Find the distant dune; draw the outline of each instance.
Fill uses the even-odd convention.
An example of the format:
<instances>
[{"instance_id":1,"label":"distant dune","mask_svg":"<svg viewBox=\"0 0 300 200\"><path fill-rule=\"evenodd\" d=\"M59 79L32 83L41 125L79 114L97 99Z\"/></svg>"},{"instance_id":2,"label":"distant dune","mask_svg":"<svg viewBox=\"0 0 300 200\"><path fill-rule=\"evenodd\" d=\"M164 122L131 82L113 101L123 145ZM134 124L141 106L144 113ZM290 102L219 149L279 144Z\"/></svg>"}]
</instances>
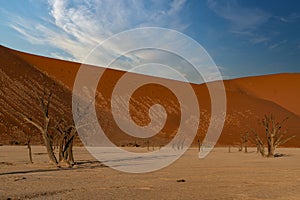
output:
<instances>
[{"instance_id":1,"label":"distant dune","mask_svg":"<svg viewBox=\"0 0 300 200\"><path fill-rule=\"evenodd\" d=\"M300 96L299 98L300 92L299 88L300 84L300 73L293 73L295 74L289 73L291 74L279 74L262 76L242 78L233 80L231 81L236 83L240 86L242 90L247 91L249 95L255 96L255 97L268 100L276 103L281 106L298 115L300 115L300 108L299 104Z\"/></svg>"},{"instance_id":2,"label":"distant dune","mask_svg":"<svg viewBox=\"0 0 300 200\"><path fill-rule=\"evenodd\" d=\"M247 131L250 127L258 130L263 134L263 129L258 125L258 120L262 118L264 114L273 113L278 119L282 119L286 117L290 118L284 126L289 129L289 133L298 136L284 145L287 146L300 147L300 106L299 102L300 74L296 73L293 74L280 74L241 78L237 79L224 81L227 98L227 114L224 128L218 143L220 145L238 144L240 140L240 135ZM55 106L58 110L53 112L60 114L59 108L64 109L64 113L70 121L71 115L71 92L77 72L81 64L33 55L9 49L1 45L0 50L1 65L0 70L1 85L0 90L0 98L1 104L0 113L3 120L12 124L20 125L21 121L16 120L17 116L10 116L8 107L20 107L25 112L36 113L36 105L32 103L34 98L31 90L41 90L42 82L47 82L48 86L51 82L55 82L58 89L55 93ZM147 106L159 103L163 105L169 114L166 125L158 135L149 139L157 144L163 144L169 141L173 137L176 132L177 125L180 120L179 104L173 94L166 89L154 84L138 90L132 98L130 112L137 124L144 125L148 123ZM105 72L101 82L105 87L98 87L99 96L96 101L99 121L108 136L116 143L120 145L135 141L142 143L146 140L134 138L123 133L118 127L114 121L111 113L110 102L111 93L117 81L125 72L108 69L96 68ZM206 132L210 118L210 99L206 84L197 85L191 84L199 100L199 107L201 111L200 124L197 138L203 138ZM6 130L0 121L0 132L1 141L7 142L8 137L3 134ZM172 80L164 80L182 88L185 83ZM132 80L139 78L148 77L143 75L130 74ZM26 131L31 131L28 126Z\"/></svg>"}]
</instances>

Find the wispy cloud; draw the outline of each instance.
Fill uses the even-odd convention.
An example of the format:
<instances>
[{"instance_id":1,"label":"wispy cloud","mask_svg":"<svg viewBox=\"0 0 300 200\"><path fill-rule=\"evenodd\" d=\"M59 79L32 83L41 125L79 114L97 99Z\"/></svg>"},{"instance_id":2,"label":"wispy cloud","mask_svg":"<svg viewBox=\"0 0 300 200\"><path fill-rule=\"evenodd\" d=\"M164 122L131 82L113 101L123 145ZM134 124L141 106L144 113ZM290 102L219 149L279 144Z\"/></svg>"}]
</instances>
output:
<instances>
[{"instance_id":1,"label":"wispy cloud","mask_svg":"<svg viewBox=\"0 0 300 200\"><path fill-rule=\"evenodd\" d=\"M132 28L138 28L152 26L171 28L179 31L183 31L190 25L183 20L184 17L182 12L186 5L186 0L154 1L149 4L145 1L133 0L121 1L101 0L48 0L49 15L42 19L25 19L18 17L11 16L11 27L32 43L38 45L51 46L64 52L59 54L59 51L50 52L51 56L62 59L66 59L81 62L102 66L115 55L121 52L129 46L138 41L143 41L147 40L147 33L133 37L127 37L121 41L117 41L107 44L96 51L93 57L89 57L88 61L84 59L99 43L104 41L114 34ZM165 54L146 51L123 55L115 64L108 67L124 70L130 70L133 65L141 65L150 61L155 63L166 64L181 72L190 81L198 83L202 81L196 76L195 70L186 63L182 63L178 57ZM194 50L187 44L185 44L185 40L181 40L170 35L166 35L156 34L149 42L158 44L162 44L167 40L173 49L185 49L189 52ZM209 60L203 62L206 67L203 71L210 77L206 80L214 80L218 74L213 68ZM168 74L156 68L141 71L141 73L159 76L168 77ZM178 79L171 74L169 78ZM200 59L202 55L195 55ZM100 56L102 60L98 60Z\"/></svg>"},{"instance_id":2,"label":"wispy cloud","mask_svg":"<svg viewBox=\"0 0 300 200\"><path fill-rule=\"evenodd\" d=\"M296 22L300 20L300 14L298 13L292 13L286 16L274 16L274 18L280 20L281 22L288 23L292 23Z\"/></svg>"},{"instance_id":3,"label":"wispy cloud","mask_svg":"<svg viewBox=\"0 0 300 200\"><path fill-rule=\"evenodd\" d=\"M154 3L151 8L144 9L147 6L144 1L130 0L125 1L95 0L86 0L82 1L74 0L48 0L49 15L43 23L38 19L25 19L11 14L11 27L18 32L29 41L34 44L45 45L49 45L62 50L69 54L72 60L82 61L87 54L100 42L106 39L113 34L132 28L147 26L155 26L171 28L182 31L189 25L181 21L181 12L185 6L185 0L175 0L162 3ZM60 58L65 57L56 53L54 55Z\"/></svg>"},{"instance_id":4,"label":"wispy cloud","mask_svg":"<svg viewBox=\"0 0 300 200\"><path fill-rule=\"evenodd\" d=\"M248 8L240 6L237 1L233 0L220 1L212 0L208 0L208 4L209 8L213 11L219 16L227 20L231 23L231 30L234 31L240 31L252 30L257 28L261 25L268 21L268 20L271 16L272 15L263 10L256 8Z\"/></svg>"},{"instance_id":5,"label":"wispy cloud","mask_svg":"<svg viewBox=\"0 0 300 200\"><path fill-rule=\"evenodd\" d=\"M287 40L284 40L280 41L276 43L271 44L268 48L270 49L274 49L279 47L287 43Z\"/></svg>"},{"instance_id":6,"label":"wispy cloud","mask_svg":"<svg viewBox=\"0 0 300 200\"><path fill-rule=\"evenodd\" d=\"M226 20L230 23L229 32L241 36L248 37L250 42L253 44L263 43L269 40L269 38L257 32L257 30L271 18L271 14L261 9L257 8L250 8L239 5L238 1L234 0L223 0L225 1L208 0L207 3L209 8L220 17Z\"/></svg>"},{"instance_id":7,"label":"wispy cloud","mask_svg":"<svg viewBox=\"0 0 300 200\"><path fill-rule=\"evenodd\" d=\"M259 35L255 35L257 36L253 35L252 39L250 39L250 42L253 44L257 44L266 42L270 40L270 38L265 36Z\"/></svg>"}]
</instances>

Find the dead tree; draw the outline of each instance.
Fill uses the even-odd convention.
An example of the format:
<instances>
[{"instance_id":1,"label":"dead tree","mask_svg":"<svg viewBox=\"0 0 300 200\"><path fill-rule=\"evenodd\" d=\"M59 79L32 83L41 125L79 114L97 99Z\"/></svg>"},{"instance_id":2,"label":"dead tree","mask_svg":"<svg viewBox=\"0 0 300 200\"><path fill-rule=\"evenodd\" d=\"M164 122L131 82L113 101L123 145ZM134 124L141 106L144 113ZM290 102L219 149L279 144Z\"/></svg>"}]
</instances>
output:
<instances>
[{"instance_id":1,"label":"dead tree","mask_svg":"<svg viewBox=\"0 0 300 200\"><path fill-rule=\"evenodd\" d=\"M14 126L10 128L6 128L8 129L7 132L10 137L17 141L17 140L21 140L20 143L22 143L26 145L28 149L28 153L29 161L31 164L33 163L32 152L31 144L32 134L27 134L23 131L17 126Z\"/></svg>"},{"instance_id":2,"label":"dead tree","mask_svg":"<svg viewBox=\"0 0 300 200\"><path fill-rule=\"evenodd\" d=\"M43 121L41 122L34 121L32 118L29 118L24 115L23 116L24 120L36 127L41 133L43 140L44 144L46 147L47 153L49 157L51 162L55 164L58 164L58 162L55 156L52 145L52 141L49 134L49 128L51 119L49 115L49 110L51 102L52 95L52 91L50 89L48 92L45 86L44 88L42 97L37 95L37 99L41 110L43 115Z\"/></svg>"},{"instance_id":3,"label":"dead tree","mask_svg":"<svg viewBox=\"0 0 300 200\"><path fill-rule=\"evenodd\" d=\"M197 140L198 152L200 152L202 143L201 142L199 138Z\"/></svg>"},{"instance_id":4,"label":"dead tree","mask_svg":"<svg viewBox=\"0 0 300 200\"><path fill-rule=\"evenodd\" d=\"M43 142L46 148L50 161L51 162L57 166L58 162L54 153L52 139L49 134L49 130L50 124L51 119L49 115L49 110L51 102L52 96L52 92L51 90L47 90L45 86L42 95L38 95L36 92L36 98L38 102L38 104L42 114L42 120L34 119L16 110L12 110L12 112L14 112L18 114L25 122L23 123L27 123L32 125L41 133L43 140Z\"/></svg>"},{"instance_id":5,"label":"dead tree","mask_svg":"<svg viewBox=\"0 0 300 200\"><path fill-rule=\"evenodd\" d=\"M49 114L49 110L51 102L52 95L52 91L50 90L47 91L44 86L44 91L41 97L37 95L38 102L42 111L44 121L41 122L35 121L31 118L29 118L22 114L21 115L24 119L24 120L33 125L41 132L46 149L51 162L58 166L62 167L65 166L70 167L74 165L73 146L74 139L77 132L77 128L82 128L87 125L92 123L90 120L87 124L83 124L79 127L75 127L74 121L68 122L62 118L56 124L56 126L52 127L56 130L57 134L52 138L49 133L50 125L50 121L57 121L53 118L50 118ZM77 116L76 120L79 121L87 115L92 107L92 101L87 107L82 110L78 109L75 113ZM54 141L56 138L56 144L59 150L58 159L55 155L54 150L54 145L55 147ZM64 116L64 111L61 115Z\"/></svg>"},{"instance_id":6,"label":"dead tree","mask_svg":"<svg viewBox=\"0 0 300 200\"><path fill-rule=\"evenodd\" d=\"M76 133L76 129L74 125L72 124L68 125L68 123L63 119L61 120L60 120L54 128L59 133L58 136L57 144L59 151L59 158L58 160L60 165L62 165L64 164L68 166L73 166L74 164L73 147L73 143Z\"/></svg>"},{"instance_id":7,"label":"dead tree","mask_svg":"<svg viewBox=\"0 0 300 200\"><path fill-rule=\"evenodd\" d=\"M146 141L147 147L147 151L151 150L150 149L150 144L149 140Z\"/></svg>"},{"instance_id":8,"label":"dead tree","mask_svg":"<svg viewBox=\"0 0 300 200\"><path fill-rule=\"evenodd\" d=\"M26 144L28 149L28 154L31 165L33 162L32 153L31 142L31 138L27 133L26 137L27 135L27 140Z\"/></svg>"},{"instance_id":9,"label":"dead tree","mask_svg":"<svg viewBox=\"0 0 300 200\"><path fill-rule=\"evenodd\" d=\"M246 134L241 134L240 138L241 142L241 145L239 151L242 151L244 148L245 153L249 152L248 151L249 134L249 132L244 133Z\"/></svg>"},{"instance_id":10,"label":"dead tree","mask_svg":"<svg viewBox=\"0 0 300 200\"><path fill-rule=\"evenodd\" d=\"M0 121L2 125L4 125L6 130L5 133L14 140L14 144L15 142L17 143L24 144L26 145L28 149L28 153L29 161L31 164L33 163L32 152L31 144L32 134L25 133L19 126L13 126L4 119L0 117ZM22 127L25 124L21 124ZM1 117L1 113L0 115ZM20 143L19 141L20 139Z\"/></svg>"},{"instance_id":11,"label":"dead tree","mask_svg":"<svg viewBox=\"0 0 300 200\"><path fill-rule=\"evenodd\" d=\"M274 157L274 154L277 147L287 142L291 139L295 137L295 135L287 137L285 137L287 131L282 131L282 127L288 118L286 118L280 122L276 122L275 119L272 114L268 114L270 115L265 115L263 119L261 121L261 125L264 127L265 131L265 139L267 147L267 153L265 152L265 148L264 141L263 141L255 130L252 130L254 137L254 138L250 140L255 144L257 145L257 149L261 154L262 156L267 157Z\"/></svg>"},{"instance_id":12,"label":"dead tree","mask_svg":"<svg viewBox=\"0 0 300 200\"><path fill-rule=\"evenodd\" d=\"M185 148L184 147L185 139L183 138L184 139L179 139L175 142L178 142L175 144L177 149L177 150L181 150ZM174 148L174 146L172 143L172 148Z\"/></svg>"},{"instance_id":13,"label":"dead tree","mask_svg":"<svg viewBox=\"0 0 300 200\"><path fill-rule=\"evenodd\" d=\"M255 130L251 130L253 134L253 138L250 137L249 139L252 143L256 145L257 149L257 153L260 153L263 157L267 157L266 156L265 150L264 143Z\"/></svg>"},{"instance_id":14,"label":"dead tree","mask_svg":"<svg viewBox=\"0 0 300 200\"><path fill-rule=\"evenodd\" d=\"M70 167L74 165L75 164L73 152L73 145L74 141L77 131L78 130L85 127L91 125L91 124L99 121L95 120L88 120L88 122L84 123L80 122L89 115L93 106L94 101L92 101L85 107L79 106L79 102L77 105L77 109L73 111L73 113L76 117L72 120L75 120L75 124L73 121L70 123L68 122L62 117L60 121L58 121L54 127L54 128L57 132L58 137L57 144L59 151L59 156L58 161L60 166L66 166ZM77 124L82 124L78 126L74 125ZM62 116L64 116L64 113L62 113Z\"/></svg>"}]
</instances>

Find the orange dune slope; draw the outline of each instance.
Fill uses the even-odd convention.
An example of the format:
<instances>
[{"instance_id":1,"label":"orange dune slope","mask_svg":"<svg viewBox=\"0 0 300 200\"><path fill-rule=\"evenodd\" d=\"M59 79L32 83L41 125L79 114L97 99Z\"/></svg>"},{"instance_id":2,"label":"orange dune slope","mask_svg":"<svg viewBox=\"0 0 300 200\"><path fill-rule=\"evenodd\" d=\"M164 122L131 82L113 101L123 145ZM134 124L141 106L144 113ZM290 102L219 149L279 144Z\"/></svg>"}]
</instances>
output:
<instances>
[{"instance_id":1,"label":"orange dune slope","mask_svg":"<svg viewBox=\"0 0 300 200\"><path fill-rule=\"evenodd\" d=\"M218 143L219 145L238 144L240 140L240 135L244 133L251 128L258 130L263 135L263 130L257 122L267 113L273 113L278 119L282 119L286 117L290 118L286 124L290 134L294 134L299 136L287 143L286 146L293 146L300 147L300 107L297 103L299 99L300 78L300 74L277 74L255 77L250 77L224 81L227 98L227 111L225 125ZM155 85L149 85L138 90L132 98L130 106L130 113L135 122L140 125L145 125L149 123L148 110L149 106L158 103L162 105L166 108L168 114L167 123L157 136L149 139L158 144L163 144L171 140L176 132L180 118L179 104L175 100L174 95L165 88ZM8 60L6 55L1 56L1 67L8 67L13 64L15 59L20 60L20 63L15 70L21 70L21 68L35 68L45 73L49 80L55 81L55 83L66 90L67 98L71 99L71 92L80 64L71 62L48 58L21 52L10 49L4 47L0 47L1 51L14 56L14 59ZM104 129L109 138L117 144L121 145L131 142L136 141L142 144L145 140L126 135L117 125L111 113L111 94L115 85L125 72L115 70L100 68L95 69L105 71L105 76L101 80L103 87L97 87L100 97L96 99L99 123ZM207 88L208 83L199 85L191 84L197 96L201 113L200 122L195 140L199 138L203 138L207 130L210 119L211 110L210 103L210 97ZM165 81L178 87L183 87L186 83L164 79ZM139 78L148 77L143 75L129 74L132 80ZM3 76L12 76L12 74L5 73ZM2 97L3 101L8 101L3 95ZM127 121L124 117L120 115L121 119ZM57 95L63 101L63 96ZM25 84L21 80L19 84ZM1 91L4 87L1 85ZM15 96L14 98L23 98ZM72 116L69 110L69 116Z\"/></svg>"},{"instance_id":2,"label":"orange dune slope","mask_svg":"<svg viewBox=\"0 0 300 200\"><path fill-rule=\"evenodd\" d=\"M300 108L299 104L300 96L299 98L300 92L300 73L294 73L292 74L278 74L262 76L242 78L233 80L231 81L236 83L240 88L242 90L255 97L272 101L294 113L300 116Z\"/></svg>"},{"instance_id":3,"label":"orange dune slope","mask_svg":"<svg viewBox=\"0 0 300 200\"><path fill-rule=\"evenodd\" d=\"M71 91L50 78L37 68L22 59L22 58L3 47L0 47L0 143L20 143L24 143L25 134L32 135L34 136L32 141L37 144L41 141L37 130L29 124L24 121L22 114L29 118L34 118L35 121L43 121L43 116L37 98L37 96L41 97L44 93L44 88L53 88L52 102L49 110L53 115L58 116L57 120L63 117L66 122L71 123L73 117L69 114L63 115L63 113L71 113ZM52 119L52 125L55 123Z\"/></svg>"},{"instance_id":4,"label":"orange dune slope","mask_svg":"<svg viewBox=\"0 0 300 200\"><path fill-rule=\"evenodd\" d=\"M298 115L300 115L300 106L299 101L300 89L300 73L288 73L284 74L277 74L260 76L240 78L226 81L224 81L229 83L227 87L226 86L227 91L238 90L252 96L262 99L268 100L273 102L281 106ZM9 50L20 56L21 58L37 67L46 72L50 75L61 81L70 88L72 88L77 72L81 64L77 63L43 57L30 54L13 50ZM235 85L233 89L232 87L233 83Z\"/></svg>"}]
</instances>

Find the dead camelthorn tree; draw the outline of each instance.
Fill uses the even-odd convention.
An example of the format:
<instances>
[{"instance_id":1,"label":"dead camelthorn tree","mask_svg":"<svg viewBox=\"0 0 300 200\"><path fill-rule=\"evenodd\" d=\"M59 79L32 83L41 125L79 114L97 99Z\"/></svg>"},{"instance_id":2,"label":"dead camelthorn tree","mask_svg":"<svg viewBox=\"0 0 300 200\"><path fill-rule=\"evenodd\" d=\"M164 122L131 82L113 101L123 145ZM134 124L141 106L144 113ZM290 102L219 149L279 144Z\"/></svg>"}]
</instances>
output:
<instances>
[{"instance_id":1,"label":"dead camelthorn tree","mask_svg":"<svg viewBox=\"0 0 300 200\"><path fill-rule=\"evenodd\" d=\"M249 138L252 143L256 145L257 149L257 153L260 153L263 157L267 157L266 156L265 150L264 143L257 133L256 131L252 130L252 131L254 135L254 136L252 139L251 137Z\"/></svg>"},{"instance_id":2,"label":"dead camelthorn tree","mask_svg":"<svg viewBox=\"0 0 300 200\"><path fill-rule=\"evenodd\" d=\"M55 124L54 129L58 132L57 137L57 144L59 151L59 156L58 161L60 166L73 166L75 163L73 153L73 147L74 139L76 135L78 129L84 128L84 127L92 124L98 121L94 120L90 120L89 119L87 123L79 123L84 118L90 114L94 101L91 102L85 107L84 108L78 104L77 104L76 108L78 109L73 110L73 114L76 116L74 119L76 123L73 122L69 123L62 117L62 119ZM80 124L80 126L75 127L75 124ZM62 113L62 116L64 116L64 113Z\"/></svg>"},{"instance_id":3,"label":"dead camelthorn tree","mask_svg":"<svg viewBox=\"0 0 300 200\"><path fill-rule=\"evenodd\" d=\"M28 154L30 163L33 163L32 153L31 142L31 136L27 134L26 137L26 143L28 150Z\"/></svg>"},{"instance_id":4,"label":"dead camelthorn tree","mask_svg":"<svg viewBox=\"0 0 300 200\"><path fill-rule=\"evenodd\" d=\"M76 129L74 125L75 124L69 124L63 119L61 120L60 120L54 128L60 134L56 134L58 135L57 144L59 151L59 160L58 158L59 165L63 165L72 166L74 165L73 146L73 142L76 134Z\"/></svg>"},{"instance_id":5,"label":"dead camelthorn tree","mask_svg":"<svg viewBox=\"0 0 300 200\"><path fill-rule=\"evenodd\" d=\"M150 149L150 141L148 140L146 141L147 147L147 151L151 150Z\"/></svg>"},{"instance_id":6,"label":"dead camelthorn tree","mask_svg":"<svg viewBox=\"0 0 300 200\"><path fill-rule=\"evenodd\" d=\"M197 140L198 152L200 152L202 143L201 142L199 138Z\"/></svg>"},{"instance_id":7,"label":"dead camelthorn tree","mask_svg":"<svg viewBox=\"0 0 300 200\"><path fill-rule=\"evenodd\" d=\"M51 162L55 164L59 164L55 156L52 143L52 140L49 134L49 128L51 119L49 115L49 110L51 102L52 95L52 91L51 90L47 90L45 86L44 88L43 93L41 96L36 95L37 100L43 116L43 119L40 123L38 120L34 120L30 117L25 116L25 115L20 113L23 118L26 122L31 124L38 129L41 133L43 140L44 144L46 147L47 153L49 157Z\"/></svg>"},{"instance_id":8,"label":"dead camelthorn tree","mask_svg":"<svg viewBox=\"0 0 300 200\"><path fill-rule=\"evenodd\" d=\"M48 156L49 156L50 162L56 165L58 164L58 162L55 155L53 147L53 139L49 132L50 127L50 123L52 119L49 114L49 111L52 98L52 94L53 94L51 89L47 89L45 85L42 92L42 94L38 94L35 90L35 95L38 105L38 107L41 112L41 119L40 117L36 117L32 115L30 117L28 113L23 113L15 108L11 110L13 112L17 114L24 122L25 123L31 124L33 126L40 132L43 139L43 142L46 148ZM54 84L51 86L53 87L56 85Z\"/></svg>"},{"instance_id":9,"label":"dead camelthorn tree","mask_svg":"<svg viewBox=\"0 0 300 200\"><path fill-rule=\"evenodd\" d=\"M244 148L245 153L249 152L248 151L249 134L249 132L244 133L246 134L241 134L240 138L241 142L241 145L239 151L242 151Z\"/></svg>"},{"instance_id":10,"label":"dead camelthorn tree","mask_svg":"<svg viewBox=\"0 0 300 200\"><path fill-rule=\"evenodd\" d=\"M26 145L28 149L28 153L29 161L32 165L33 161L32 154L31 141L33 136L33 132L32 132L29 134L24 131L24 123L21 123L17 126L14 125L14 126L2 117L3 115L4 114L0 113L0 122L5 128L5 134L9 136L14 141L9 141L10 144L24 144ZM13 110L14 113L17 113L15 112L17 111Z\"/></svg>"},{"instance_id":11,"label":"dead camelthorn tree","mask_svg":"<svg viewBox=\"0 0 300 200\"><path fill-rule=\"evenodd\" d=\"M89 122L78 127L75 127L74 121L68 122L62 117L58 122L54 117L50 117L49 112L51 102L52 98L52 90L48 90L44 87L43 95L41 96L36 95L43 115L43 121L35 121L31 118L29 118L22 114L21 115L24 119L26 121L34 126L41 132L46 149L51 162L58 166L63 167L70 167L74 165L73 146L74 139L78 128L82 128L88 124L92 123L91 119ZM82 110L78 110L73 113L77 116L76 119L77 123L79 121L87 115L92 107L92 103ZM57 122L55 126L52 126L53 130L54 128L58 134L49 135L50 129L50 120L53 123ZM58 148L59 151L58 160L54 152L55 143ZM62 115L64 117L64 111Z\"/></svg>"},{"instance_id":12,"label":"dead camelthorn tree","mask_svg":"<svg viewBox=\"0 0 300 200\"><path fill-rule=\"evenodd\" d=\"M29 161L31 164L33 163L32 152L31 144L32 134L26 134L21 128L17 126L12 126L14 127L8 128L10 130L7 130L8 135L15 140L15 142L21 141L20 142L20 144L24 144L26 145L28 149L28 153ZM9 127L8 125L7 127Z\"/></svg>"},{"instance_id":13,"label":"dead camelthorn tree","mask_svg":"<svg viewBox=\"0 0 300 200\"><path fill-rule=\"evenodd\" d=\"M261 121L261 125L264 127L265 131L265 139L267 147L267 153L265 152L265 148L264 141L258 134L255 130L252 130L253 134L254 134L254 138L250 138L252 142L257 145L257 149L259 153L260 152L262 156L267 157L274 157L275 150L278 146L283 144L296 136L292 135L294 136L285 137L285 136L287 132L285 129L283 132L282 127L284 123L285 123L288 118L286 118L280 122L276 122L275 119L272 114L268 114L270 115L265 115L263 119Z\"/></svg>"}]
</instances>

